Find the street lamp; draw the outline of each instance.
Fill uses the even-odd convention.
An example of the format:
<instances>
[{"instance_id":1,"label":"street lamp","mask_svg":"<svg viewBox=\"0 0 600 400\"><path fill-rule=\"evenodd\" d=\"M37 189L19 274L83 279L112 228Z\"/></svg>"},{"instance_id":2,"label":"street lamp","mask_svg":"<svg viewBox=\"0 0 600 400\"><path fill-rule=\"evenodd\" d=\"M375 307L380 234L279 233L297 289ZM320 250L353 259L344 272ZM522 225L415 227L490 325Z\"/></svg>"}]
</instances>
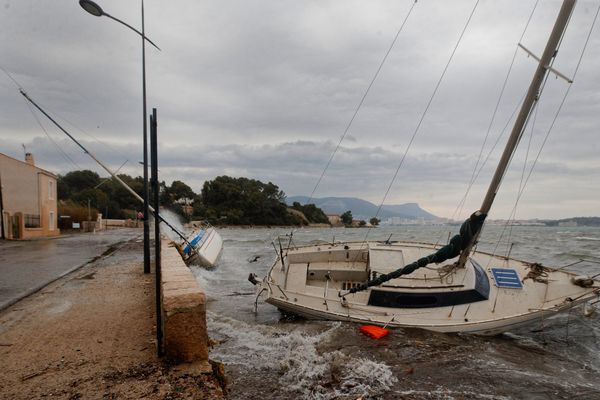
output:
<instances>
[{"instance_id":1,"label":"street lamp","mask_svg":"<svg viewBox=\"0 0 600 400\"><path fill-rule=\"evenodd\" d=\"M79 0L80 6L86 11L92 15L98 17L105 16L131 29L142 37L142 62L143 120L143 175L144 185L143 190L144 210L144 273L150 273L150 253L149 230L149 203L148 180L147 128L146 84L145 51L145 42L147 41L160 51L160 48L144 35L144 9L143 0L141 1L142 30L141 32L134 28L130 25L114 17L107 13L96 3L90 0ZM158 237L154 240L160 240Z\"/></svg>"},{"instance_id":2,"label":"street lamp","mask_svg":"<svg viewBox=\"0 0 600 400\"><path fill-rule=\"evenodd\" d=\"M89 13L96 17L105 16L118 22L124 25L132 30L141 36L156 48L159 50L161 49L141 32L136 29L130 25L119 19L107 13L96 3L90 0L80 0L79 3L82 8ZM142 2L142 17L143 15L143 0ZM142 22L142 29L144 29L144 26Z\"/></svg>"}]
</instances>

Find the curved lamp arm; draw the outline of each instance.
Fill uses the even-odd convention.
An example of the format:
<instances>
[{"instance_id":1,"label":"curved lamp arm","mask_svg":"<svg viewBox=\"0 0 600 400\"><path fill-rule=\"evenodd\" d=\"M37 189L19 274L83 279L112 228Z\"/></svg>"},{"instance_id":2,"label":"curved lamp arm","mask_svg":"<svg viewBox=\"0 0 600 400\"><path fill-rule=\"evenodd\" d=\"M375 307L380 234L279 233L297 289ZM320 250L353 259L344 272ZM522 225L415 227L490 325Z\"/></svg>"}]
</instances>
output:
<instances>
[{"instance_id":1,"label":"curved lamp arm","mask_svg":"<svg viewBox=\"0 0 600 400\"><path fill-rule=\"evenodd\" d=\"M101 16L105 16L129 28L135 32L142 37L160 51L162 50L153 42L146 36L136 29L130 25L119 19L105 12L98 4L91 0L79 0L80 6L86 11L92 15L99 17Z\"/></svg>"}]
</instances>

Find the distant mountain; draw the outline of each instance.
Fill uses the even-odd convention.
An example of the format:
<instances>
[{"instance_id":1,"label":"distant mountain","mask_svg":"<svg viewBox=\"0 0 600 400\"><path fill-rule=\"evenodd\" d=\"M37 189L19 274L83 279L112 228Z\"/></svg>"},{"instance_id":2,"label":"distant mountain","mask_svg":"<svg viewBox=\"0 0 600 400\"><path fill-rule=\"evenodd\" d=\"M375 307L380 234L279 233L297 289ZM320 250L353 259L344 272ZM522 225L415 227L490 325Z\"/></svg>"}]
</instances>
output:
<instances>
[{"instance_id":1,"label":"distant mountain","mask_svg":"<svg viewBox=\"0 0 600 400\"><path fill-rule=\"evenodd\" d=\"M348 197L327 197L325 198L314 198L310 201L321 209L327 214L341 214L348 210L352 212L354 218L367 220L376 215L378 207L373 203L358 198ZM379 215L379 219L385 219L393 217L397 217L407 219L414 219L423 218L427 220L437 219L438 217L420 208L418 204L414 203L408 203L399 205L384 205ZM285 200L290 206L294 201L304 205L310 198L306 196L290 196Z\"/></svg>"},{"instance_id":2,"label":"distant mountain","mask_svg":"<svg viewBox=\"0 0 600 400\"><path fill-rule=\"evenodd\" d=\"M440 218L424 210L416 203L404 203L406 204L394 205L384 205L382 208L387 211L404 215L408 215L417 218L422 218L426 220L432 220Z\"/></svg>"}]
</instances>

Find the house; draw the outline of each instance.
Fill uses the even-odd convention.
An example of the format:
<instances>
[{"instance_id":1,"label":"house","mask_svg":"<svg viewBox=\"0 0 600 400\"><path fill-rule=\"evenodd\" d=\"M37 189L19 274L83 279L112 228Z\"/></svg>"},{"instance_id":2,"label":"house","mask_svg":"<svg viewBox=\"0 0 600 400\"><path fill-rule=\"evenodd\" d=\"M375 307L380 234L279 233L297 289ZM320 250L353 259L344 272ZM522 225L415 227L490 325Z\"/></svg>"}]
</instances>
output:
<instances>
[{"instance_id":1,"label":"house","mask_svg":"<svg viewBox=\"0 0 600 400\"><path fill-rule=\"evenodd\" d=\"M336 227L343 226L340 215L334 214L328 214L326 215L328 219L330 224L332 227Z\"/></svg>"},{"instance_id":2,"label":"house","mask_svg":"<svg viewBox=\"0 0 600 400\"><path fill-rule=\"evenodd\" d=\"M50 172L35 166L33 156L30 152L25 154L25 161L21 161L0 153L0 237L6 239L29 239L39 237L47 237L56 236L60 234L57 222L57 177Z\"/></svg>"}]
</instances>

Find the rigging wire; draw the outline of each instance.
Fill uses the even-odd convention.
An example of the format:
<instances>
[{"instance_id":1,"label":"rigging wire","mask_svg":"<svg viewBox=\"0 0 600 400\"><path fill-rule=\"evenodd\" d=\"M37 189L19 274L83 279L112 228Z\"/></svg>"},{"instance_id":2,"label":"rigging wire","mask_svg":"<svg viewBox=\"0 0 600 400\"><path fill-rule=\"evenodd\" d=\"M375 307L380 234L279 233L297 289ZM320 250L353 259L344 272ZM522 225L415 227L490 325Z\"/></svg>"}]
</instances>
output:
<instances>
[{"instance_id":1,"label":"rigging wire","mask_svg":"<svg viewBox=\"0 0 600 400\"><path fill-rule=\"evenodd\" d=\"M81 167L66 153L50 135L39 119L35 112L29 103L24 99L27 106L33 117L36 121L47 137L59 151L59 152L67 162L69 162L75 166L76 168L81 169Z\"/></svg>"},{"instance_id":2,"label":"rigging wire","mask_svg":"<svg viewBox=\"0 0 600 400\"><path fill-rule=\"evenodd\" d=\"M76 163L58 144L51 136L41 122L30 104L25 100L23 100L37 123L48 138L58 150L65 160L69 162L79 169L83 169ZM105 146L111 150L124 156L125 155L111 146L101 141L92 135L86 132L65 118L54 112L50 109L51 112L55 118L61 119L77 129L84 134L90 137L99 143ZM23 86L3 67L0 64L0 70L2 70L14 84L18 90L23 90ZM126 159L119 169L121 169L130 159Z\"/></svg>"},{"instance_id":3,"label":"rigging wire","mask_svg":"<svg viewBox=\"0 0 600 400\"><path fill-rule=\"evenodd\" d=\"M127 155L111 146L107 143L103 142L91 134L87 132L64 117L57 113L47 106L45 108L54 118L59 119L65 122L73 127L83 134L89 137L110 150L116 153L122 157L126 159L125 163L131 161L127 157Z\"/></svg>"},{"instance_id":4,"label":"rigging wire","mask_svg":"<svg viewBox=\"0 0 600 400\"><path fill-rule=\"evenodd\" d=\"M314 187L306 204L309 204L313 197L332 161L335 155L341 146L341 145L352 125L368 94L370 91L382 68L388 57L414 8L417 3L417 0L414 1L398 30L386 53L380 63L376 71L356 108L341 137L332 153Z\"/></svg>"},{"instance_id":5,"label":"rigging wire","mask_svg":"<svg viewBox=\"0 0 600 400\"><path fill-rule=\"evenodd\" d=\"M378 208L375 217L378 216L385 202L401 168L403 165L409 150L410 150L415 139L419 132L420 128L437 93L442 81L457 50L477 8L480 0L477 0L466 22L447 62L428 102L411 137L403 155L398 165L390 183Z\"/></svg>"},{"instance_id":6,"label":"rigging wire","mask_svg":"<svg viewBox=\"0 0 600 400\"><path fill-rule=\"evenodd\" d=\"M7 70L3 67L0 64L0 70L2 70L17 87L19 89L21 89L22 88L20 84L13 78L11 74L9 74Z\"/></svg>"},{"instance_id":7,"label":"rigging wire","mask_svg":"<svg viewBox=\"0 0 600 400\"><path fill-rule=\"evenodd\" d=\"M420 130L420 128L441 85L442 81L457 50L477 8L480 0L477 0L474 5L456 43L444 68L437 82L426 106L415 128L407 146L400 160L392 178L388 186L381 202L378 207L374 218L378 217L387 198L392 187L395 182L400 170L413 143ZM372 229L368 228L363 241L363 245L365 244Z\"/></svg>"},{"instance_id":8,"label":"rigging wire","mask_svg":"<svg viewBox=\"0 0 600 400\"><path fill-rule=\"evenodd\" d=\"M488 152L483 162L479 167L478 171L475 175L475 182L479 176L496 148L507 131L508 127L520 108L524 100L526 95L526 90L519 102L518 101L512 113L506 122L504 126L490 150ZM445 235L445 232L441 232L440 236L435 244L438 245ZM482 230L486 226L482 226Z\"/></svg>"},{"instance_id":9,"label":"rigging wire","mask_svg":"<svg viewBox=\"0 0 600 400\"><path fill-rule=\"evenodd\" d=\"M471 177L465 193L459 204L452 215L450 219L454 219L454 217L461 214L469 193L477 177L475 174L480 163L482 154L490 134L493 125L502 99L517 56L519 50L519 46L515 46L515 50L513 54L511 62L508 69L495 107L483 142ZM526 33L539 2L539 0L536 1L519 39L518 43L521 43Z\"/></svg>"},{"instance_id":10,"label":"rigging wire","mask_svg":"<svg viewBox=\"0 0 600 400\"><path fill-rule=\"evenodd\" d=\"M589 31L585 41L570 82L568 86L544 138L536 156L528 173L522 188L519 190L515 204L511 212L512 213L516 212L517 205L521 198L538 161L550 135L560 114L572 87L581 64L600 11L600 3L597 9ZM497 244L493 254L495 254L498 246ZM503 232L506 228L506 225Z\"/></svg>"},{"instance_id":11,"label":"rigging wire","mask_svg":"<svg viewBox=\"0 0 600 400\"><path fill-rule=\"evenodd\" d=\"M532 122L530 134L522 170L519 184L519 188L518 192L520 192L522 189L529 159L532 141L533 141L534 132L538 114L539 108L540 107L536 107ZM512 239L513 227L516 220L516 211L518 203L518 199L516 198L514 208L509 217L507 224L511 225L510 226L507 238L507 246L509 246Z\"/></svg>"},{"instance_id":12,"label":"rigging wire","mask_svg":"<svg viewBox=\"0 0 600 400\"><path fill-rule=\"evenodd\" d=\"M504 225L501 233L496 243L493 253L495 255L505 234L507 229L510 227L507 237L507 246L510 246L510 239L512 235L512 229L514 222L516 219L516 214L519 201L524 190L523 179L523 175L522 175L516 200L509 216ZM537 96L537 99L533 107L535 108L534 125L538 110L541 96L546 86L551 73L550 70L556 61L556 52L549 64L549 65L541 87ZM563 31L557 46L556 51L557 53L560 48L566 31ZM527 118L524 129L525 129L531 116L531 112ZM537 157L539 157L545 143L544 140ZM571 14L568 19L568 23L573 15ZM510 159L514 158L514 152ZM526 163L524 166L524 171L526 168ZM572 80L568 87L572 84Z\"/></svg>"},{"instance_id":13,"label":"rigging wire","mask_svg":"<svg viewBox=\"0 0 600 400\"><path fill-rule=\"evenodd\" d=\"M23 100L28 108L32 115L35 120L47 137L59 151L59 152L67 162L69 162L79 169L81 168L56 142L50 135L37 116L29 103L24 99ZM22 86L4 67L0 66L0 68L8 77L14 84L18 90L22 90Z\"/></svg>"}]
</instances>

